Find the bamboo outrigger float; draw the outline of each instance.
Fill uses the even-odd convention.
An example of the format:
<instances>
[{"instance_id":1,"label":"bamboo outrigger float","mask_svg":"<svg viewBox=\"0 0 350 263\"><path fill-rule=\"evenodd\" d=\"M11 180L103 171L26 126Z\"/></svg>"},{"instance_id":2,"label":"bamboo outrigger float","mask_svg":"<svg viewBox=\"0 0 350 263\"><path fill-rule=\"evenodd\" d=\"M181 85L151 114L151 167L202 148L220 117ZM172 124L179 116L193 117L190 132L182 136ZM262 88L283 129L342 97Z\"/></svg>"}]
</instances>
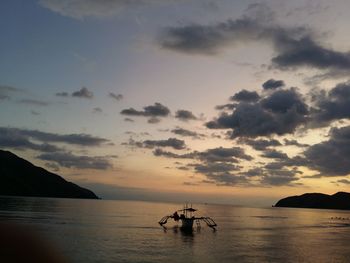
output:
<instances>
[{"instance_id":1,"label":"bamboo outrigger float","mask_svg":"<svg viewBox=\"0 0 350 263\"><path fill-rule=\"evenodd\" d=\"M186 204L183 209L175 211L172 215L168 215L163 217L159 222L159 223L163 228L167 228L164 225L166 224L169 218L172 219L177 222L181 220L182 224L181 229L183 230L192 231L193 229L193 224L195 221L198 228L202 227L200 226L201 221L202 221L206 223L208 227L213 228L211 229L216 230L217 225L213 219L209 217L194 217L194 212L198 210L193 208L192 209L192 204L190 207ZM178 212L182 212L179 216Z\"/></svg>"}]
</instances>

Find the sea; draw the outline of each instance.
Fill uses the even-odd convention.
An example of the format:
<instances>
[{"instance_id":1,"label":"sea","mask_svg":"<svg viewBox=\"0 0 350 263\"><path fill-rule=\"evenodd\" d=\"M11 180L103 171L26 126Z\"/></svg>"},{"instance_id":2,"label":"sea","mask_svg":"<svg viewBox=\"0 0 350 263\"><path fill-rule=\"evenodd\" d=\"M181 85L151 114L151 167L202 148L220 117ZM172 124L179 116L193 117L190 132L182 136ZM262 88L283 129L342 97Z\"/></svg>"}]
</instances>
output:
<instances>
[{"instance_id":1,"label":"sea","mask_svg":"<svg viewBox=\"0 0 350 263\"><path fill-rule=\"evenodd\" d=\"M182 208L184 204L154 202L132 201L64 199L16 197L0 197L0 222L17 226L25 226L25 229L31 229L50 244L69 262L87 263L92 262L201 262L350 262L350 211L267 207L263 208L256 208L208 204L192 204L197 210L197 216L209 216L215 220L218 226L216 232L202 223L201 228L194 227L193 232L182 232L175 222L169 222L166 230L157 223L162 217Z\"/></svg>"}]
</instances>

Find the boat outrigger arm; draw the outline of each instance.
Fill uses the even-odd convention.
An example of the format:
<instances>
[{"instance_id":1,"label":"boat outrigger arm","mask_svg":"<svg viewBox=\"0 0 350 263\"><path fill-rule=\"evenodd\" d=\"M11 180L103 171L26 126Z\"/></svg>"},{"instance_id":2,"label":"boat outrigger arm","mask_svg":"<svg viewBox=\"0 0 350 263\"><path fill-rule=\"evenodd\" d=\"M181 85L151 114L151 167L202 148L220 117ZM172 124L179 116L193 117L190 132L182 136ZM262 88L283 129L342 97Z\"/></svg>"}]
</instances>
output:
<instances>
[{"instance_id":1,"label":"boat outrigger arm","mask_svg":"<svg viewBox=\"0 0 350 263\"><path fill-rule=\"evenodd\" d=\"M206 223L208 227L213 228L211 229L216 230L215 228L217 225L213 219L209 217L196 217L192 214L197 210L193 208L186 205L183 209L176 211L171 215L164 216L158 223L163 227L165 228L165 226L164 226L168 221L168 219L172 219L177 222L181 220L182 224L181 228L187 230L191 230L193 226L193 222L196 222L197 227L201 227L200 222L202 221ZM181 212L181 214L180 215L176 212Z\"/></svg>"}]
</instances>

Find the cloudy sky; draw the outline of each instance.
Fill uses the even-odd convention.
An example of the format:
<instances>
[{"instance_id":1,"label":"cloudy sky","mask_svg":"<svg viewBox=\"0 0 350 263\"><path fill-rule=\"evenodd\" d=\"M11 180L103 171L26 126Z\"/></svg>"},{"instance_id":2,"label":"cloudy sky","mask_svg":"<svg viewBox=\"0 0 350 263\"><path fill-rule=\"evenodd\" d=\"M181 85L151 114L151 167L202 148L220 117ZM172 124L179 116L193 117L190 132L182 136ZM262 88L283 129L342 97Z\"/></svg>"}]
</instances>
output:
<instances>
[{"instance_id":1,"label":"cloudy sky","mask_svg":"<svg viewBox=\"0 0 350 263\"><path fill-rule=\"evenodd\" d=\"M281 197L308 192L333 193L337 191L348 191L350 184L350 58L349 11L350 3L344 0L332 1L302 1L158 0L11 0L3 2L0 11L1 40L0 45L0 148L9 150L69 180L87 187L106 198L213 202L256 205L270 205Z\"/></svg>"}]
</instances>

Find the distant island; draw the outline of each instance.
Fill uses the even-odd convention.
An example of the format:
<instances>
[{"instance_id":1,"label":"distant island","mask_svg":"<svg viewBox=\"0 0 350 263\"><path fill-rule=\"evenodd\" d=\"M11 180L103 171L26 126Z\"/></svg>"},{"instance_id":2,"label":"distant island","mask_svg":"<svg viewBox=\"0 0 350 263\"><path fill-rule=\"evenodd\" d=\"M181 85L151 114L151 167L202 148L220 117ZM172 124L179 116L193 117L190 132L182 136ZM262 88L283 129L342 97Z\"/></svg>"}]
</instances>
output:
<instances>
[{"instance_id":1,"label":"distant island","mask_svg":"<svg viewBox=\"0 0 350 263\"><path fill-rule=\"evenodd\" d=\"M320 193L308 193L298 196L293 196L281 199L275 205L275 207L283 207L306 208L330 209L350 210L350 193L344 192L338 192L338 193L331 195L324 194Z\"/></svg>"},{"instance_id":2,"label":"distant island","mask_svg":"<svg viewBox=\"0 0 350 263\"><path fill-rule=\"evenodd\" d=\"M44 197L73 198L98 199L98 197L91 191L75 184L67 181L61 177L42 168L38 167L8 151L0 150L0 195L21 196Z\"/></svg>"}]
</instances>

